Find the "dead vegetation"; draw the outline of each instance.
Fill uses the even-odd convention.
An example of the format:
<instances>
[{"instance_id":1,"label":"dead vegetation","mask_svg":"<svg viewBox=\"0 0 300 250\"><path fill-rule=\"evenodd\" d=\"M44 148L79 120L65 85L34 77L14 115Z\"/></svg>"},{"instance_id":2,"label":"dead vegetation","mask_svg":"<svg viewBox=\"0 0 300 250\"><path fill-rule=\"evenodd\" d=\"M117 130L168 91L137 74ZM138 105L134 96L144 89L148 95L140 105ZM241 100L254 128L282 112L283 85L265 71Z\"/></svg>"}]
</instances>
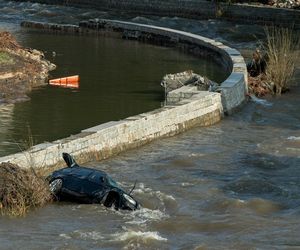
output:
<instances>
[{"instance_id":1,"label":"dead vegetation","mask_svg":"<svg viewBox=\"0 0 300 250\"><path fill-rule=\"evenodd\" d=\"M7 66L11 67L14 63L15 65L15 60L13 59L17 56L11 54L10 52L13 51L20 49L20 47L16 40L15 41L14 37L8 32L3 31L5 32L0 32L0 66L1 64L0 72L4 72L7 70Z\"/></svg>"},{"instance_id":2,"label":"dead vegetation","mask_svg":"<svg viewBox=\"0 0 300 250\"><path fill-rule=\"evenodd\" d=\"M248 73L248 80L249 92L256 95L258 98L269 94L276 95L280 95L289 90L291 84L291 80L295 71L295 65L299 57L300 41L300 34L292 29L275 27L269 27L265 29L266 35L266 41L262 48L262 53L260 50L256 50L253 54L252 61L247 65Z\"/></svg>"},{"instance_id":3,"label":"dead vegetation","mask_svg":"<svg viewBox=\"0 0 300 250\"><path fill-rule=\"evenodd\" d=\"M300 43L299 32L297 32L287 28L282 28L270 27L266 29L267 41L265 46L265 50L268 58L266 72L266 77L269 82L273 83L273 88L272 90L274 94L279 95L285 91L289 88L290 82L295 70L295 64L299 56L299 47Z\"/></svg>"},{"instance_id":4,"label":"dead vegetation","mask_svg":"<svg viewBox=\"0 0 300 250\"><path fill-rule=\"evenodd\" d=\"M9 32L3 31L4 32L0 32L0 50L16 50L20 48L20 46L14 38Z\"/></svg>"},{"instance_id":5,"label":"dead vegetation","mask_svg":"<svg viewBox=\"0 0 300 250\"><path fill-rule=\"evenodd\" d=\"M271 91L273 88L268 82L265 74L264 73L254 77L249 75L248 78L248 85L249 93L253 94L258 97L262 97L273 93Z\"/></svg>"},{"instance_id":6,"label":"dead vegetation","mask_svg":"<svg viewBox=\"0 0 300 250\"><path fill-rule=\"evenodd\" d=\"M54 70L56 66L44 58L44 54L38 50L27 48L22 48L13 36L8 32L5 31L0 33L0 103L13 103L28 100L27 92L28 94L33 87L47 84L48 75L49 71Z\"/></svg>"},{"instance_id":7,"label":"dead vegetation","mask_svg":"<svg viewBox=\"0 0 300 250\"><path fill-rule=\"evenodd\" d=\"M27 213L30 208L35 208L40 207L51 201L52 197L48 187L48 184L43 177L32 168L30 169L23 169L14 164L6 163L2 163L0 166L0 213L11 216L23 216Z\"/></svg>"}]
</instances>

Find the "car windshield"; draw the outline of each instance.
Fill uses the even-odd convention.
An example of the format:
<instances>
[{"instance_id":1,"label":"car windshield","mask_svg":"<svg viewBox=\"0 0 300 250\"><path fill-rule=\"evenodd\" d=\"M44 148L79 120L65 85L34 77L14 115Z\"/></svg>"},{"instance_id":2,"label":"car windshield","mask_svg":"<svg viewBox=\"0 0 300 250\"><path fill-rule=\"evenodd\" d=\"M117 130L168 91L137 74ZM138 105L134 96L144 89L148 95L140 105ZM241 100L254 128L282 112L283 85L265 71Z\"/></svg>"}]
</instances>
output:
<instances>
[{"instance_id":1,"label":"car windshield","mask_svg":"<svg viewBox=\"0 0 300 250\"><path fill-rule=\"evenodd\" d=\"M113 187L120 189L123 189L109 176L107 176L107 180L109 184Z\"/></svg>"}]
</instances>

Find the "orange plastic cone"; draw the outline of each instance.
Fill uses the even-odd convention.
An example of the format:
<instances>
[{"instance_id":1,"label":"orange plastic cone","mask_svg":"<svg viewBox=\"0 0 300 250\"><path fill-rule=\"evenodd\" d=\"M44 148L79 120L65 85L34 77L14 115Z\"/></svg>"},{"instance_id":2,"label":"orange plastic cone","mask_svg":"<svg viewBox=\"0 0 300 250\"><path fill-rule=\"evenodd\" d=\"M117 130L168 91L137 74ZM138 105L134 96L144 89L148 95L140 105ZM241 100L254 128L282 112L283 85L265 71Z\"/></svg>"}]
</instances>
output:
<instances>
[{"instance_id":1,"label":"orange plastic cone","mask_svg":"<svg viewBox=\"0 0 300 250\"><path fill-rule=\"evenodd\" d=\"M79 75L76 75L72 76L60 78L49 80L49 84L55 86L67 87L72 88L79 88Z\"/></svg>"}]
</instances>

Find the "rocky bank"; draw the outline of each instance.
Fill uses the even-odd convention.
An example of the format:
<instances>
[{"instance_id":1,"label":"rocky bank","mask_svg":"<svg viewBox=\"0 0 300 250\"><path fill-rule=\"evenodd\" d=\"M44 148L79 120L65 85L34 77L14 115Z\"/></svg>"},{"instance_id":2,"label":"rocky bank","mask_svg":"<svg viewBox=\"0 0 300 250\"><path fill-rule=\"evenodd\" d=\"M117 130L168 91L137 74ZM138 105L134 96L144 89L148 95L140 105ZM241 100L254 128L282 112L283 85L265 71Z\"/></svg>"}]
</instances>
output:
<instances>
[{"instance_id":1,"label":"rocky bank","mask_svg":"<svg viewBox=\"0 0 300 250\"><path fill-rule=\"evenodd\" d=\"M47 84L48 72L55 69L56 66L45 59L43 53L34 49L22 48L15 39L9 32L0 32L0 104L7 103L13 103L26 100L28 99L27 93L30 92L33 87L39 86Z\"/></svg>"}]
</instances>

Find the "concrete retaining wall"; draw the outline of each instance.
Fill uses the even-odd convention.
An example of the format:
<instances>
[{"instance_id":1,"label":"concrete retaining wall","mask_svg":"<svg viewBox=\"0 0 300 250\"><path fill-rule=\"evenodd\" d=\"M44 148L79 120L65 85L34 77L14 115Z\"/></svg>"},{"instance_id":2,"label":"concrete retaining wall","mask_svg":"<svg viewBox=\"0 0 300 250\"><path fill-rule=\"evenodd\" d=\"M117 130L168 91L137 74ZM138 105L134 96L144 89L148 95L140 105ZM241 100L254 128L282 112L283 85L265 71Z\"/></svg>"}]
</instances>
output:
<instances>
[{"instance_id":1,"label":"concrete retaining wall","mask_svg":"<svg viewBox=\"0 0 300 250\"><path fill-rule=\"evenodd\" d=\"M218 18L246 23L267 24L273 24L283 26L289 26L293 25L296 29L300 29L300 10L281 9L272 7L247 5L245 4L230 4L220 3L217 7L214 3L218 1L194 0L113 0L31 0L29 1L51 4L55 4L68 5L83 8L89 8L103 10L112 10L129 13L154 15L163 16L176 16L199 19L215 18L219 15L217 12L222 14Z\"/></svg>"},{"instance_id":2,"label":"concrete retaining wall","mask_svg":"<svg viewBox=\"0 0 300 250\"><path fill-rule=\"evenodd\" d=\"M98 20L83 23L79 26L62 26L54 24L31 23L25 22L22 26L31 27L46 28L50 30L67 32L84 33L91 31L106 34L117 33L126 38L145 39L162 42L171 41L172 44L187 44L190 46L197 46L218 57L218 61L223 63L226 70L230 70L231 74L221 85L217 92L195 91L191 94L184 95L185 90L182 90L184 97L174 105L167 105L163 108L135 116L119 121L113 121L88 129L84 130L79 134L60 140L49 143L40 144L33 147L30 151L16 154L0 158L0 162L10 162L18 164L23 167L28 167L33 166L38 167L55 165L61 163L61 152L67 152L84 161L90 159L92 155L97 159L102 159L127 149L139 146L161 137L174 135L195 126L207 126L218 122L222 117L224 111L229 113L243 103L245 99L247 72L245 63L243 58L237 50L228 47L219 42L197 35L181 31L165 28L118 21L104 20Z\"/></svg>"},{"instance_id":3,"label":"concrete retaining wall","mask_svg":"<svg viewBox=\"0 0 300 250\"><path fill-rule=\"evenodd\" d=\"M181 101L177 106L169 106L150 112L131 117L120 121L113 121L91 128L84 130L79 134L60 140L49 143L45 143L34 146L30 151L20 153L0 158L0 162L11 162L27 168L31 166L35 167L50 166L56 165L62 163L61 153L66 152L70 153L83 162L94 158L99 160L128 149L140 146L153 140L161 137L174 135L195 126L207 126L220 121L222 114L222 108L220 94L216 93L202 92L186 100Z\"/></svg>"}]
</instances>

